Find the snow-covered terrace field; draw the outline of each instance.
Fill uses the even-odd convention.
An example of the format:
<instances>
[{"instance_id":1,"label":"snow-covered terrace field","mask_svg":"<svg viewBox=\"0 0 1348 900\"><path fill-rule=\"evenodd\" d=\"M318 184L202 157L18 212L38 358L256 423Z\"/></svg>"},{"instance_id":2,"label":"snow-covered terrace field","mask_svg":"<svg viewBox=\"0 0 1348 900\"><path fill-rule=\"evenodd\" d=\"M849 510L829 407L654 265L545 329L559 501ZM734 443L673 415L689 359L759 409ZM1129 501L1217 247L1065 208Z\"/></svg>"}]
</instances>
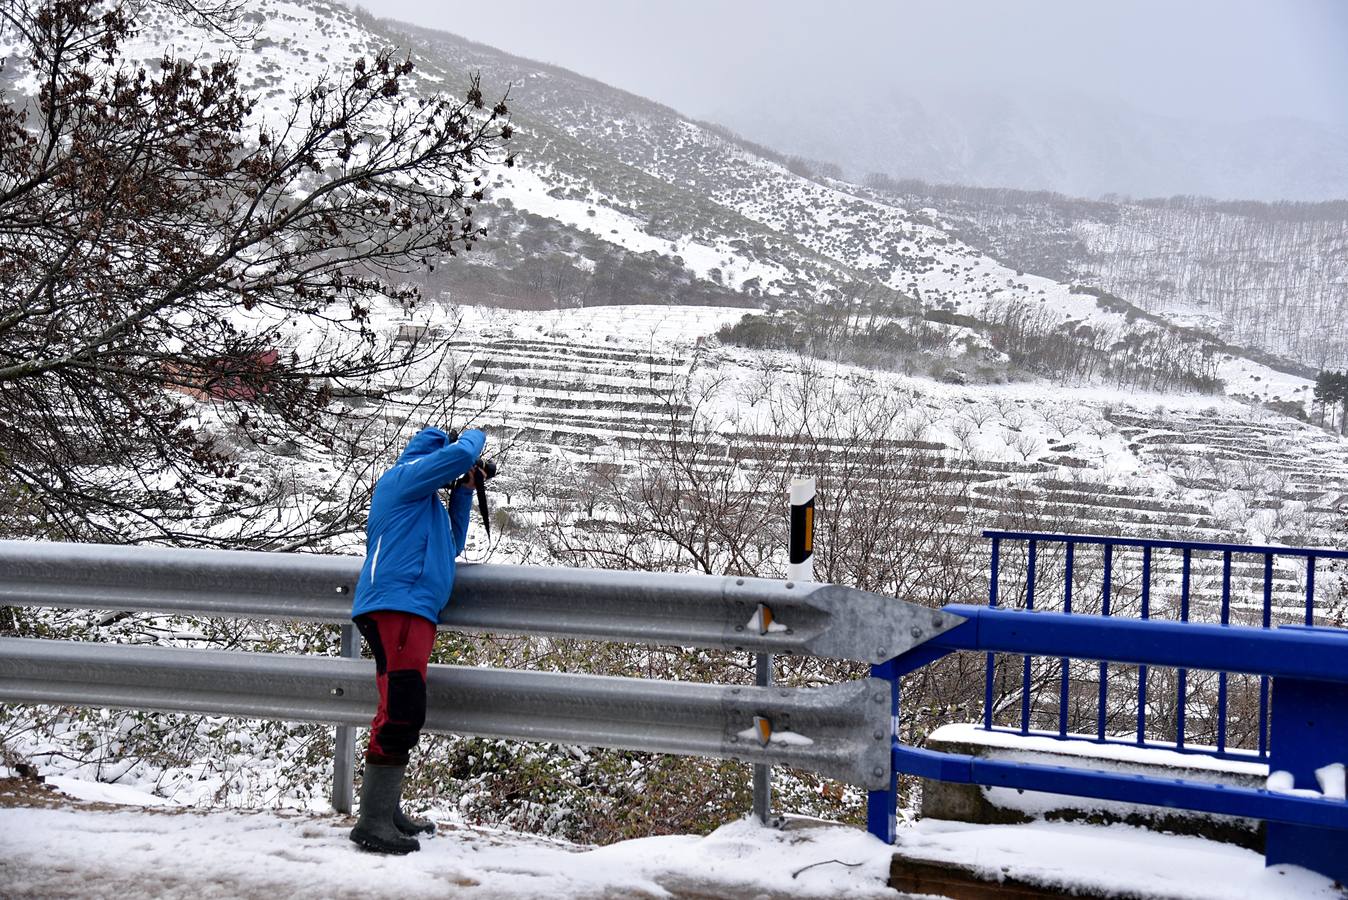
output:
<instances>
[{"instance_id":1,"label":"snow-covered terrace field","mask_svg":"<svg viewBox=\"0 0 1348 900\"><path fill-rule=\"evenodd\" d=\"M1234 400L1211 396L1134 393L1092 386L1046 388L1039 383L969 386L802 359L790 354L718 346L707 338L745 313L741 309L643 306L527 313L467 307L458 310L457 347L483 377L479 395L495 394L482 420L486 425L527 430L522 452L612 462L614 444L649 436L689 410L682 389L715 383L717 393L701 406L708 422L728 440L753 441L771 436L763 432L765 379L787 382L807 371L831 390L862 382L883 393L907 398L903 437L894 451L924 456L934 468L957 466L974 485L969 502L987 527L996 527L995 513L1013 499L1033 518L1038 507L1049 522L1068 519L1077 533L1112 532L1219 540L1277 541L1274 517L1295 518L1307 538L1315 535L1314 521L1331 513L1348 489L1348 445L1319 429Z\"/></svg>"}]
</instances>

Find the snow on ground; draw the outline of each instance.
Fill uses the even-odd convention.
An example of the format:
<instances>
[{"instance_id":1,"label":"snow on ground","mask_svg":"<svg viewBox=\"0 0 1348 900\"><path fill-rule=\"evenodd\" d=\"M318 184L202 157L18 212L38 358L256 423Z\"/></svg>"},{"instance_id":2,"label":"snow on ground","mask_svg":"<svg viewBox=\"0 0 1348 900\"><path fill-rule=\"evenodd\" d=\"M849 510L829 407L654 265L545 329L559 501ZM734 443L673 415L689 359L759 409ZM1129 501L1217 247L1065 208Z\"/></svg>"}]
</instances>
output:
<instances>
[{"instance_id":1,"label":"snow on ground","mask_svg":"<svg viewBox=\"0 0 1348 900\"><path fill-rule=\"evenodd\" d=\"M587 190L584 199L572 199L556 196L555 182L546 180L539 172L525 166L519 166L509 172L501 172L491 194L493 201L507 200L522 210L551 219L637 253L653 253L681 260L685 268L701 279L712 280L713 269L720 273L720 282L736 290L753 278L767 285L787 277L789 271L778 263L748 258L731 248L726 240L718 240L713 246L685 234L674 240L650 234L647 222L614 207L614 200L595 190Z\"/></svg>"},{"instance_id":2,"label":"snow on ground","mask_svg":"<svg viewBox=\"0 0 1348 900\"><path fill-rule=\"evenodd\" d=\"M0 809L0 883L4 897L96 896L178 898L369 897L587 897L741 896L746 897L894 897L887 888L890 848L856 828L796 819L787 830L766 829L745 819L728 824L706 837L674 836L632 840L604 847L585 847L502 831L442 824L437 835L422 839L422 850L406 857L387 857L358 851L347 839L350 818L289 813L65 806L53 808L12 807Z\"/></svg>"},{"instance_id":3,"label":"snow on ground","mask_svg":"<svg viewBox=\"0 0 1348 900\"><path fill-rule=\"evenodd\" d=\"M528 835L446 823L411 856L388 857L360 852L347 841L351 818L295 812L164 809L134 805L159 801L125 788L109 794L107 786L60 779L62 791L98 801L0 807L0 880L5 898L93 896L180 898L369 897L634 897L875 898L900 896L886 886L893 850L856 828L793 818L783 830L764 828L748 820L733 821L707 836L668 836L631 840L604 847L580 846ZM1199 838L1159 834L1132 827L1039 822L995 827L924 819L900 832L898 850L912 859L963 864L991 878L1013 877L1067 890L1074 886L1111 889L1130 896L1206 900L1344 898L1325 878L1292 866L1265 867L1259 853Z\"/></svg>"},{"instance_id":4,"label":"snow on ground","mask_svg":"<svg viewBox=\"0 0 1348 900\"><path fill-rule=\"evenodd\" d=\"M127 785L86 780L67 776L47 776L44 782L55 788L61 793L79 800L103 803L176 807L175 800L143 792Z\"/></svg>"},{"instance_id":5,"label":"snow on ground","mask_svg":"<svg viewBox=\"0 0 1348 900\"><path fill-rule=\"evenodd\" d=\"M607 344L623 347L637 347L658 353L686 349L700 338L713 334L725 325L735 323L752 310L737 307L657 305L621 305L542 311L521 311L479 306L460 306L451 313L464 337L542 337L592 346Z\"/></svg>"},{"instance_id":6,"label":"snow on ground","mask_svg":"<svg viewBox=\"0 0 1348 900\"><path fill-rule=\"evenodd\" d=\"M956 863L971 867L990 878L1011 877L1069 891L1075 885L1111 890L1122 896L1158 896L1188 900L1313 900L1346 896L1326 878L1294 866L1265 867L1263 856L1253 851L1196 837L1162 834L1126 825L1094 826L1041 822L1020 825L988 826L925 819L899 834L898 848L907 856L919 860Z\"/></svg>"}]
</instances>

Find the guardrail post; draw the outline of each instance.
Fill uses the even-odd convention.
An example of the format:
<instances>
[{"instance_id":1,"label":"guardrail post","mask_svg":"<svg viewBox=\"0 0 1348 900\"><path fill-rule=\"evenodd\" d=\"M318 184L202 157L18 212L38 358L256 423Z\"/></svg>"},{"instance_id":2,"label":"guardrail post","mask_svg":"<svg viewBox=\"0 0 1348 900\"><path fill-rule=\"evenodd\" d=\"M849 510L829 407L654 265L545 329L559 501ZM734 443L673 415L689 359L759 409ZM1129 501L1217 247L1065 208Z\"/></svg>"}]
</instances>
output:
<instances>
[{"instance_id":1,"label":"guardrail post","mask_svg":"<svg viewBox=\"0 0 1348 900\"><path fill-rule=\"evenodd\" d=\"M868 791L867 814L867 826L869 833L892 845L896 839L897 817L897 767L891 762L890 782L886 790ZM891 687L890 724L888 729L888 742L891 758L898 737L899 719L899 683L895 662L891 660L871 667L871 677L887 681Z\"/></svg>"},{"instance_id":2,"label":"guardrail post","mask_svg":"<svg viewBox=\"0 0 1348 900\"><path fill-rule=\"evenodd\" d=\"M771 825L771 766L763 764L754 764L753 769L753 816L763 825ZM772 654L761 653L756 655L756 685L765 687L772 685Z\"/></svg>"},{"instance_id":3,"label":"guardrail post","mask_svg":"<svg viewBox=\"0 0 1348 900\"><path fill-rule=\"evenodd\" d=\"M352 726L336 726L333 782L331 799L333 808L338 812L349 815L352 811L354 795L355 741L356 729ZM340 655L344 658L359 658L359 644L354 623L340 625Z\"/></svg>"},{"instance_id":4,"label":"guardrail post","mask_svg":"<svg viewBox=\"0 0 1348 900\"><path fill-rule=\"evenodd\" d=\"M1302 679L1279 677L1272 682L1272 729L1269 770L1291 772L1295 788L1328 792L1329 786L1317 771L1344 761L1342 748L1348 745L1348 685ZM1343 852L1348 843L1348 831L1269 821L1267 825L1266 865L1289 864L1302 866L1348 884L1348 856ZM1338 790L1342 790L1342 774L1340 769Z\"/></svg>"}]
</instances>

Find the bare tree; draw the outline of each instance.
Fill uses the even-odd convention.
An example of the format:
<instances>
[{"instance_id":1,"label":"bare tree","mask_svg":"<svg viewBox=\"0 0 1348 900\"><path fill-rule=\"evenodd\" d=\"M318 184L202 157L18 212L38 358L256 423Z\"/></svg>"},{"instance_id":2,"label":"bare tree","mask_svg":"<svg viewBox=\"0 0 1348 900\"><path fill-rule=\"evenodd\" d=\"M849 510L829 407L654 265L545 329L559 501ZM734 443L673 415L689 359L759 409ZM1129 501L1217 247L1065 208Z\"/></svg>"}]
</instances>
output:
<instances>
[{"instance_id":1,"label":"bare tree","mask_svg":"<svg viewBox=\"0 0 1348 900\"><path fill-rule=\"evenodd\" d=\"M224 419L256 443L306 442L328 447L335 438L333 392L372 391L411 368L434 364L444 345L433 341L402 344L381 338L371 321L373 302L415 305L419 293L406 274L471 247L483 233L472 217L484 166L512 160L501 149L511 135L506 103L488 105L475 79L463 99L407 96L404 89L414 64L386 50L298 93L283 124L250 130L255 101L241 91L232 61L200 65L167 56L153 72L127 61L123 48L136 29L141 5L80 0L15 0L0 6L0 20L19 41L37 96L0 96L0 446L0 495L19 499L7 528L74 539L187 538L192 517L203 507L241 503L256 492L214 426ZM234 5L199 6L183 1L159 6L229 31Z\"/></svg>"}]
</instances>

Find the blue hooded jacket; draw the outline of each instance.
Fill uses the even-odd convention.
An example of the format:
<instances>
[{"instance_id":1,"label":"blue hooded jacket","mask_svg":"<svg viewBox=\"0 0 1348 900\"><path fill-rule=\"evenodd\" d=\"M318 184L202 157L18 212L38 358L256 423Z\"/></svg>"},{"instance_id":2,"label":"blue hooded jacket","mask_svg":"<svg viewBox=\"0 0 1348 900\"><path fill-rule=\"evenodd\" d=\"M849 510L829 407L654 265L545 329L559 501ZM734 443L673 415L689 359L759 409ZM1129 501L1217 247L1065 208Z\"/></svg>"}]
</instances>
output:
<instances>
[{"instance_id":1,"label":"blue hooded jacket","mask_svg":"<svg viewBox=\"0 0 1348 900\"><path fill-rule=\"evenodd\" d=\"M448 514L436 491L467 473L482 453L486 436L479 430L466 430L455 443L441 430L427 427L414 435L394 466L380 477L374 490L367 526L366 556L354 596L352 617L378 610L394 610L413 613L436 623L451 594L458 555L463 550L474 493L468 486L452 489Z\"/></svg>"}]
</instances>

